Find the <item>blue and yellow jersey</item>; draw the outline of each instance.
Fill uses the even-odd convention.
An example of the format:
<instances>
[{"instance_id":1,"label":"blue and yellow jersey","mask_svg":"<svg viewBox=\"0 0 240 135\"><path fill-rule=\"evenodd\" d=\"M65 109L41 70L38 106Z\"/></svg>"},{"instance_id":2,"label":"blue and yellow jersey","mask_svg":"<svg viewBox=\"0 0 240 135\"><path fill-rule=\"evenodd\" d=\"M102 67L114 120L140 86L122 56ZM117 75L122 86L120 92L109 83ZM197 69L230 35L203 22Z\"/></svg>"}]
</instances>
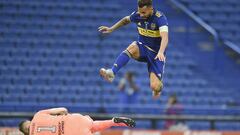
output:
<instances>
[{"instance_id":1,"label":"blue and yellow jersey","mask_svg":"<svg viewBox=\"0 0 240 135\"><path fill-rule=\"evenodd\" d=\"M148 18L149 19L144 19L140 17L140 14L136 11L131 14L130 17L131 22L132 22L136 23L139 35L139 42L141 42L145 45L149 47L157 53L160 48L161 39L160 34L160 30L159 32L160 27L164 26L168 26L167 18L165 16L162 12L155 10L154 11L153 15Z\"/></svg>"}]
</instances>

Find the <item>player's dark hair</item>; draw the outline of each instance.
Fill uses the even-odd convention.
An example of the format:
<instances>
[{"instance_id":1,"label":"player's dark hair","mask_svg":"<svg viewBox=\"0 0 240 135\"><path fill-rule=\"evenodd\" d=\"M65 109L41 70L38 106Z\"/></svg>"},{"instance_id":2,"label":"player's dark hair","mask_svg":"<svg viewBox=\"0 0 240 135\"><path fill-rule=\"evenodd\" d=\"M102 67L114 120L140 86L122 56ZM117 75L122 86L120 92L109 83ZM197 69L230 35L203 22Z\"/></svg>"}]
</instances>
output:
<instances>
[{"instance_id":1,"label":"player's dark hair","mask_svg":"<svg viewBox=\"0 0 240 135\"><path fill-rule=\"evenodd\" d=\"M24 123L28 120L23 120L25 121L20 122L18 126L19 126L19 130L25 135L27 135L25 131L24 130L24 126L23 128Z\"/></svg>"},{"instance_id":2,"label":"player's dark hair","mask_svg":"<svg viewBox=\"0 0 240 135\"><path fill-rule=\"evenodd\" d=\"M152 0L138 0L138 7L143 8L141 7L148 6L146 7L152 6Z\"/></svg>"}]
</instances>

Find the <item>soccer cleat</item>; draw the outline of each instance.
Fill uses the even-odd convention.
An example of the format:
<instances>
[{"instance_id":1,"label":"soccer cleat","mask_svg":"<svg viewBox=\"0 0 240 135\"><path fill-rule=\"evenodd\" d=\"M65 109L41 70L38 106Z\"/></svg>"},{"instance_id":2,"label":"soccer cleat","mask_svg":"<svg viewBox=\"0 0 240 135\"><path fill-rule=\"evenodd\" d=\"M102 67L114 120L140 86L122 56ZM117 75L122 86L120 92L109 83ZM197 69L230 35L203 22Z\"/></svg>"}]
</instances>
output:
<instances>
[{"instance_id":1,"label":"soccer cleat","mask_svg":"<svg viewBox=\"0 0 240 135\"><path fill-rule=\"evenodd\" d=\"M107 69L101 68L100 71L99 70L101 76L106 80L111 83L114 79L115 77L115 76L112 70L111 69Z\"/></svg>"},{"instance_id":2,"label":"soccer cleat","mask_svg":"<svg viewBox=\"0 0 240 135\"><path fill-rule=\"evenodd\" d=\"M113 120L114 123L123 123L129 127L135 127L136 125L135 121L129 118L121 117L114 117Z\"/></svg>"}]
</instances>

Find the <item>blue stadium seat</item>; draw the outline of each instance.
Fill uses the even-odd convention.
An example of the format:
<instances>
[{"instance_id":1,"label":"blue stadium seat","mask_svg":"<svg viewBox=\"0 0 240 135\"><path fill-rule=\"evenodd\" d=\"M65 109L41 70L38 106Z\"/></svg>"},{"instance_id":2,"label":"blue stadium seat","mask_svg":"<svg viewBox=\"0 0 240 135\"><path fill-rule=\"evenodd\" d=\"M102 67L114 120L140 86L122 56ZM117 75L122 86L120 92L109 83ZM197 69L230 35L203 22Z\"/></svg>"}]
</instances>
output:
<instances>
[{"instance_id":1,"label":"blue stadium seat","mask_svg":"<svg viewBox=\"0 0 240 135\"><path fill-rule=\"evenodd\" d=\"M239 17L237 17L238 9L236 5L240 4L239 3L238 1L231 1L227 2L219 0L220 1L208 1L202 0L194 3L190 1L186 0L187 1L183 0L183 3L187 6L198 15L207 22L211 22L209 23L218 31L224 31L224 33L232 33L225 36L224 37L225 34L222 35L224 36L221 36L222 39L227 40L234 41L234 38L231 38L233 33L238 29L239 29L237 25L239 20ZM224 27L225 24L227 24L231 27L233 25L237 26L236 27L236 29L235 29Z\"/></svg>"},{"instance_id":2,"label":"blue stadium seat","mask_svg":"<svg viewBox=\"0 0 240 135\"><path fill-rule=\"evenodd\" d=\"M10 127L17 127L20 122L26 119L16 118L18 119L9 119L5 118L0 120L0 124L1 126Z\"/></svg>"},{"instance_id":3,"label":"blue stadium seat","mask_svg":"<svg viewBox=\"0 0 240 135\"><path fill-rule=\"evenodd\" d=\"M219 130L239 130L240 126L240 123L238 122L217 122L216 125L216 129Z\"/></svg>"},{"instance_id":4,"label":"blue stadium seat","mask_svg":"<svg viewBox=\"0 0 240 135\"><path fill-rule=\"evenodd\" d=\"M209 122L201 121L189 121L185 122L189 127L191 130L210 130L210 123Z\"/></svg>"},{"instance_id":5,"label":"blue stadium seat","mask_svg":"<svg viewBox=\"0 0 240 135\"><path fill-rule=\"evenodd\" d=\"M149 129L151 126L151 122L146 120L137 120L136 123L137 123L136 126L137 129Z\"/></svg>"}]
</instances>

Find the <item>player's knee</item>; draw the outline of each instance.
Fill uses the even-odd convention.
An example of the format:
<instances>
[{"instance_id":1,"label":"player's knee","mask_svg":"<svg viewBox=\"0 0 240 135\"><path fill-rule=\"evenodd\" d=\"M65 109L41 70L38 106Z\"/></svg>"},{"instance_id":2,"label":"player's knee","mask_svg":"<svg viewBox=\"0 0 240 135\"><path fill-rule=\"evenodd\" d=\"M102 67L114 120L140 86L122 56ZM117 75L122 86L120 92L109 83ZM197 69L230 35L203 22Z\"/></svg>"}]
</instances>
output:
<instances>
[{"instance_id":1,"label":"player's knee","mask_svg":"<svg viewBox=\"0 0 240 135\"><path fill-rule=\"evenodd\" d=\"M151 83L151 86L150 86L153 91L161 91L163 87L163 85L161 81L157 82Z\"/></svg>"},{"instance_id":2,"label":"player's knee","mask_svg":"<svg viewBox=\"0 0 240 135\"><path fill-rule=\"evenodd\" d=\"M135 59L139 57L139 50L137 45L135 44L137 43L133 43L131 44L130 44L128 48L125 50L128 51L131 55L131 57Z\"/></svg>"},{"instance_id":3,"label":"player's knee","mask_svg":"<svg viewBox=\"0 0 240 135\"><path fill-rule=\"evenodd\" d=\"M153 91L157 91L158 89L158 84L156 83L151 83L151 85L150 86Z\"/></svg>"}]
</instances>

